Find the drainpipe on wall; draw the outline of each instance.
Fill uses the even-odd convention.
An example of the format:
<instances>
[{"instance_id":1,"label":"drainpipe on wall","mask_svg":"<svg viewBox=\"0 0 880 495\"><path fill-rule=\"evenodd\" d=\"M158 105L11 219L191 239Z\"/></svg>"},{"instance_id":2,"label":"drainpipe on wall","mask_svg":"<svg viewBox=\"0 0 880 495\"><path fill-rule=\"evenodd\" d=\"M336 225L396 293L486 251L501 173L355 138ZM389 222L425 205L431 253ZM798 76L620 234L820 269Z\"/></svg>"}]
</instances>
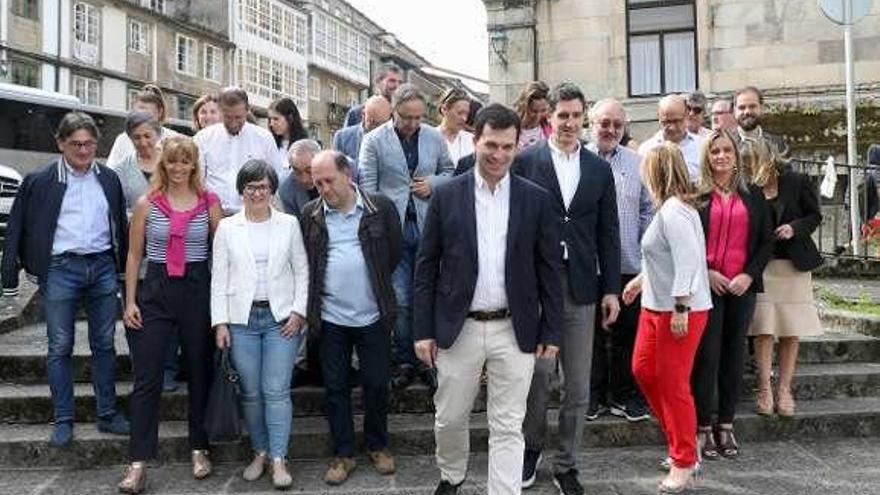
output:
<instances>
[{"instance_id":1,"label":"drainpipe on wall","mask_svg":"<svg viewBox=\"0 0 880 495\"><path fill-rule=\"evenodd\" d=\"M533 53L533 80L538 82L539 78L539 63L538 52L537 27L537 19L535 19L532 24L531 29L533 37L532 43Z\"/></svg>"},{"instance_id":2,"label":"drainpipe on wall","mask_svg":"<svg viewBox=\"0 0 880 495\"><path fill-rule=\"evenodd\" d=\"M61 0L58 0L57 17L57 33L56 54L56 62L54 74L55 78L55 92L60 93L60 75L61 63L62 33L62 4Z\"/></svg>"}]
</instances>

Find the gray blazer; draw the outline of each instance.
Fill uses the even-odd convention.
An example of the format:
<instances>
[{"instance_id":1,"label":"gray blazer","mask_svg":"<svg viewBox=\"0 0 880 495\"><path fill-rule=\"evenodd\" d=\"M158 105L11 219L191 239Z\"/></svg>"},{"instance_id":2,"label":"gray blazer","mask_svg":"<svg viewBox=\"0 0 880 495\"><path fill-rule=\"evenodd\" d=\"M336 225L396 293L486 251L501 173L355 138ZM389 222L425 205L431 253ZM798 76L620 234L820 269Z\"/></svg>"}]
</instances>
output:
<instances>
[{"instance_id":1,"label":"gray blazer","mask_svg":"<svg viewBox=\"0 0 880 495\"><path fill-rule=\"evenodd\" d=\"M121 184L124 196L127 210L131 212L136 202L149 188L149 184L138 164L136 154L131 154L126 156L123 160L109 166L118 176Z\"/></svg>"},{"instance_id":2,"label":"gray blazer","mask_svg":"<svg viewBox=\"0 0 880 495\"><path fill-rule=\"evenodd\" d=\"M348 156L353 164L352 173L353 180L358 181L359 173L358 161L359 152L364 134L362 125L358 124L339 129L334 135L332 148Z\"/></svg>"},{"instance_id":3,"label":"gray blazer","mask_svg":"<svg viewBox=\"0 0 880 495\"><path fill-rule=\"evenodd\" d=\"M405 222L405 214L410 195L411 180L405 156L392 119L364 136L361 145L358 161L360 172L360 185L366 192L382 194L391 199L399 213L402 226ZM433 190L450 179L454 169L444 137L433 126L421 124L419 132L419 161L413 177L427 177ZM423 229L428 202L413 195L419 230Z\"/></svg>"}]
</instances>

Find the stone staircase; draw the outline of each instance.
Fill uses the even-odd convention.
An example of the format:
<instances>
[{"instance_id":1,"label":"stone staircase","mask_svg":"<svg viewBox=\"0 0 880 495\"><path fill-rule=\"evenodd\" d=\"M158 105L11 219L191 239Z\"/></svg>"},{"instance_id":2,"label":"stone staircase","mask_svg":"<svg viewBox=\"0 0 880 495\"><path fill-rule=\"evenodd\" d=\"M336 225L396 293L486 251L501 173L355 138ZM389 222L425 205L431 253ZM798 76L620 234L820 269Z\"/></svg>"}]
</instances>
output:
<instances>
[{"instance_id":1,"label":"stone staircase","mask_svg":"<svg viewBox=\"0 0 880 495\"><path fill-rule=\"evenodd\" d=\"M85 322L78 322L74 363L77 420L73 445L64 449L50 449L46 441L51 430L52 405L46 378L45 357L46 341L44 325L32 325L0 335L0 467L90 467L120 464L126 461L128 438L98 433L94 427L94 395L89 382L89 353ZM737 434L742 443L796 439L880 436L880 338L838 330L802 343L794 393L798 403L798 415L790 420L759 417L750 411L754 378L747 376L741 411L737 420ZM426 388L415 385L392 394L389 422L391 449L399 455L430 456L433 452L433 427L432 400ZM327 423L323 415L323 389L301 386L293 391L294 417L290 456L294 459L315 459L329 456ZM662 439L653 421L631 424L617 418L602 418L585 426L585 445L592 447L610 447L661 444ZM186 397L183 391L163 394L160 434L160 460L166 462L186 462L189 457L186 436ZM124 407L131 389L130 362L122 328L117 333L118 371L117 391ZM485 451L488 429L485 414L485 397L481 394L475 404L471 429L473 451ZM247 442L217 446L211 455L217 461L242 461L250 456ZM550 446L556 445L555 409L551 411ZM359 391L354 390L354 405L357 412L362 411Z\"/></svg>"}]
</instances>

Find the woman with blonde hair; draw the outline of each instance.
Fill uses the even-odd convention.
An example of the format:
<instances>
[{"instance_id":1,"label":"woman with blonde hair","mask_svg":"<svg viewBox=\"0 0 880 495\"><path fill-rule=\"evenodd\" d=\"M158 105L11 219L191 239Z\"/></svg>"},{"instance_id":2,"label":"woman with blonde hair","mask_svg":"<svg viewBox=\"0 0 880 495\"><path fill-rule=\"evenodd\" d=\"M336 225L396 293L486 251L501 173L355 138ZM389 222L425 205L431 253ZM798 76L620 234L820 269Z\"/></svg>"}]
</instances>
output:
<instances>
[{"instance_id":1,"label":"woman with blonde hair","mask_svg":"<svg viewBox=\"0 0 880 495\"><path fill-rule=\"evenodd\" d=\"M150 190L136 202L131 222L125 280L126 296L124 317L131 354L134 385L130 399L131 425L129 452L131 461L119 486L122 493L140 493L146 485L146 461L156 457L158 448L158 430L164 356L173 331L178 328L188 379L189 444L192 451L193 475L199 480L211 473L211 464L207 456L208 440L203 424L212 374L212 355L214 344L210 328L210 277L208 263L210 239L222 215L217 197L203 188L198 149L190 138L171 138L165 143L160 161L152 178ZM138 272L144 252L148 261L145 279L138 291Z\"/></svg>"},{"instance_id":2,"label":"woman with blonde hair","mask_svg":"<svg viewBox=\"0 0 880 495\"><path fill-rule=\"evenodd\" d=\"M734 139L726 130L714 130L705 138L701 154L699 183L700 193L699 210L706 242L707 261L713 308L698 349L691 380L697 413L698 443L703 459L714 460L720 457L732 458L738 456L739 448L733 432L735 407L738 402L744 362L745 338L754 311L756 294L762 291L762 273L772 251L772 239L766 211L767 206L760 188L747 185L745 174ZM712 422L715 388L719 393L717 421Z\"/></svg>"},{"instance_id":3,"label":"woman with blonde hair","mask_svg":"<svg viewBox=\"0 0 880 495\"><path fill-rule=\"evenodd\" d=\"M437 128L445 138L446 142L453 164L457 165L459 160L465 156L474 153L474 135L466 129L471 107L471 99L465 92L457 88L451 88L444 93L439 102L439 108L442 116L441 123Z\"/></svg>"},{"instance_id":4,"label":"woman with blonde hair","mask_svg":"<svg viewBox=\"0 0 880 495\"><path fill-rule=\"evenodd\" d=\"M755 337L755 355L758 371L758 386L755 409L758 414L771 415L775 411L780 417L792 417L795 411L795 403L791 391L791 385L796 366L800 337L817 335L823 333L813 297L811 272L824 262L811 236L822 220L817 191L806 176L789 170L783 171L775 154L766 141L749 141L744 145L744 155L752 165L752 182L761 189L768 204L774 243L772 256L763 273L764 292L757 296L755 314L748 334ZM771 370L774 339L779 341L777 353L779 377L775 402L771 387Z\"/></svg>"},{"instance_id":5,"label":"woman with blonde hair","mask_svg":"<svg viewBox=\"0 0 880 495\"><path fill-rule=\"evenodd\" d=\"M512 106L521 119L521 130L518 143L517 151L521 151L526 148L548 138L552 132L548 119L550 111L548 99L550 90L547 84L542 81L532 81L527 84Z\"/></svg>"},{"instance_id":6,"label":"woman with blonde hair","mask_svg":"<svg viewBox=\"0 0 880 495\"><path fill-rule=\"evenodd\" d=\"M625 304L631 304L638 294L642 294L641 311L633 356L633 373L667 440L669 473L658 486L660 493L680 493L693 486L695 473L698 468L695 407L690 388L690 378L695 355L712 307L706 263L705 239L698 211L696 189L691 183L682 153L675 145L667 143L650 150L642 163L642 178L655 203L656 213L641 242L643 252L642 273L625 286L622 297Z\"/></svg>"}]
</instances>

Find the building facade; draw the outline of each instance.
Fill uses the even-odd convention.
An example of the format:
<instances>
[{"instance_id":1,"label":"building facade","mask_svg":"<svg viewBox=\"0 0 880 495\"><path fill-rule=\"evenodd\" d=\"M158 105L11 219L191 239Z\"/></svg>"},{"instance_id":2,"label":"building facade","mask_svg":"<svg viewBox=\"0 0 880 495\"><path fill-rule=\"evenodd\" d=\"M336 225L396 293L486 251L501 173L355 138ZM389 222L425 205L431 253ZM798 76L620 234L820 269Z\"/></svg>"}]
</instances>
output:
<instances>
[{"instance_id":1,"label":"building facade","mask_svg":"<svg viewBox=\"0 0 880 495\"><path fill-rule=\"evenodd\" d=\"M124 111L129 108L131 97L146 83L156 84L166 92L169 117L188 120L192 104L199 95L216 90L229 83L232 47L227 34L226 0L183 0L175 2L163 0L0 0L0 62L4 81L77 96L83 104ZM218 4L224 8L218 12Z\"/></svg>"},{"instance_id":2,"label":"building facade","mask_svg":"<svg viewBox=\"0 0 880 495\"><path fill-rule=\"evenodd\" d=\"M490 87L493 100L512 102L526 82L539 78L553 84L566 80L578 82L591 100L607 97L624 98L635 122L653 120L658 95L700 89L709 94L727 94L746 84L764 88L771 102L782 103L837 97L842 105L844 74L843 30L826 19L812 0L628 0L617 2L593 0L484 0L488 12ZM862 96L880 94L880 2L874 2L870 15L852 27L855 53L855 76Z\"/></svg>"}]
</instances>

